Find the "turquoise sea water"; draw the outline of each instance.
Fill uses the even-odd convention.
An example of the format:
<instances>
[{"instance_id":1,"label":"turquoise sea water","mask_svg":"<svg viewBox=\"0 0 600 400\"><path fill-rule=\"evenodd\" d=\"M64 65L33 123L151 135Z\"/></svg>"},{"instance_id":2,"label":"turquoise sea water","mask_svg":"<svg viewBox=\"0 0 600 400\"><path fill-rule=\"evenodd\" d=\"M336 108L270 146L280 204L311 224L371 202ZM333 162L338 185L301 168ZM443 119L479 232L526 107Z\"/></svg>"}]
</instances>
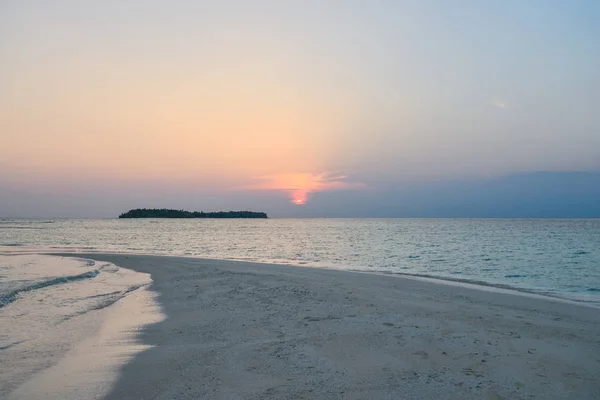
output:
<instances>
[{"instance_id":1,"label":"turquoise sea water","mask_svg":"<svg viewBox=\"0 0 600 400\"><path fill-rule=\"evenodd\" d=\"M403 273L507 287L600 304L600 219L579 220L521 219L352 219L178 220L0 220L0 251L13 253L33 249L42 251L121 252L164 254L304 265L309 266L391 273Z\"/></svg>"}]
</instances>

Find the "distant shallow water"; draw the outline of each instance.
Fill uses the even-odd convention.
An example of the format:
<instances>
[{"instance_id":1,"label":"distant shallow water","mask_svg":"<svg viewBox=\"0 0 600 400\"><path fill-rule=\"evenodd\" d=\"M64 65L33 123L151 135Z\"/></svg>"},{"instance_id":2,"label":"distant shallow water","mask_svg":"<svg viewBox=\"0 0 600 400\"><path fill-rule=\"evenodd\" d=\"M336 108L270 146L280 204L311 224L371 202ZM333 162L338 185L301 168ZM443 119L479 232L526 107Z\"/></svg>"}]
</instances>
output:
<instances>
[{"instance_id":1,"label":"distant shallow water","mask_svg":"<svg viewBox=\"0 0 600 400\"><path fill-rule=\"evenodd\" d=\"M258 220L162 220L0 220L0 252L13 253L32 249L42 251L117 252L191 256L379 272L409 274L510 288L583 301L600 303L600 219L579 220L521 219L280 219Z\"/></svg>"}]
</instances>

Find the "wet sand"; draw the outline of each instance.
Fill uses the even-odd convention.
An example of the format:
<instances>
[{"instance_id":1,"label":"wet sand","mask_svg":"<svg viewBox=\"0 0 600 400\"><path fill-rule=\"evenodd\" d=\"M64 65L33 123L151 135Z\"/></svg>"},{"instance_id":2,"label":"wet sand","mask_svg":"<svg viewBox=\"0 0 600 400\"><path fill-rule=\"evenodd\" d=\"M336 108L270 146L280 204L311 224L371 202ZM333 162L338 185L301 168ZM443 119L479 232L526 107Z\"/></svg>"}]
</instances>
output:
<instances>
[{"instance_id":1,"label":"wet sand","mask_svg":"<svg viewBox=\"0 0 600 400\"><path fill-rule=\"evenodd\" d=\"M139 336L143 344L151 346L125 365L107 399L481 399L600 399L600 309L570 303L509 293L499 293L399 277L299 267L186 258L129 255L77 254L96 260L111 262L123 267L151 274L158 299L167 318L144 329Z\"/></svg>"},{"instance_id":2,"label":"wet sand","mask_svg":"<svg viewBox=\"0 0 600 400\"><path fill-rule=\"evenodd\" d=\"M2 282L4 293L16 293L4 298L4 307L0 307L0 399L9 400L59 399L68 400L101 399L109 392L121 368L137 353L148 347L138 342L137 334L138 328L163 319L152 291L146 289L151 281L149 275L137 273L105 263L95 264L73 258L28 254L29 255L0 256L1 272L12 274L9 279Z\"/></svg>"}]
</instances>

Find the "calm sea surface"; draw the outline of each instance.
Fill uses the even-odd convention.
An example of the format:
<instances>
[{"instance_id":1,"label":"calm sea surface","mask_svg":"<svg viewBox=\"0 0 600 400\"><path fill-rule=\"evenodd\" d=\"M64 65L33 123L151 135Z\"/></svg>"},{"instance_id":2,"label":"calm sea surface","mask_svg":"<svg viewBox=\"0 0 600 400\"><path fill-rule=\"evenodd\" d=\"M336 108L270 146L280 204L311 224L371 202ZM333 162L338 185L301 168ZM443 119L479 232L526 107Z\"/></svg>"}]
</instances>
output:
<instances>
[{"instance_id":1,"label":"calm sea surface","mask_svg":"<svg viewBox=\"0 0 600 400\"><path fill-rule=\"evenodd\" d=\"M164 254L304 265L318 267L423 275L441 278L504 286L586 301L600 302L600 219L580 220L520 219L308 219L218 220L208 219L174 220L161 219L157 220L0 220L0 251L13 252L31 248L56 251L65 250L84 252L122 252ZM10 279L11 272L0 272L0 287Z\"/></svg>"}]
</instances>

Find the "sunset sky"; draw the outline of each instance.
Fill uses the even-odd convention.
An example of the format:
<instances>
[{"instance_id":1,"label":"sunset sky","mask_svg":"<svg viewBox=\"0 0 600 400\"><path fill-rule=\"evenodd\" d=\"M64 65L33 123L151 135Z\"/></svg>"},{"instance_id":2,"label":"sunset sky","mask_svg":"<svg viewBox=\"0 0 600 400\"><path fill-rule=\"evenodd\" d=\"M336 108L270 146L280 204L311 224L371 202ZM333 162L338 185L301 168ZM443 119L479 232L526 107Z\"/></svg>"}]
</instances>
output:
<instances>
[{"instance_id":1,"label":"sunset sky","mask_svg":"<svg viewBox=\"0 0 600 400\"><path fill-rule=\"evenodd\" d=\"M600 1L308 1L156 1L63 1L4 0L0 2L0 216L82 216L109 217L136 206L203 209L257 209L278 216L318 216L338 205L347 211L344 215L370 216L363 204L393 204L407 189L456 182L473 182L538 171L600 171Z\"/></svg>"}]
</instances>

